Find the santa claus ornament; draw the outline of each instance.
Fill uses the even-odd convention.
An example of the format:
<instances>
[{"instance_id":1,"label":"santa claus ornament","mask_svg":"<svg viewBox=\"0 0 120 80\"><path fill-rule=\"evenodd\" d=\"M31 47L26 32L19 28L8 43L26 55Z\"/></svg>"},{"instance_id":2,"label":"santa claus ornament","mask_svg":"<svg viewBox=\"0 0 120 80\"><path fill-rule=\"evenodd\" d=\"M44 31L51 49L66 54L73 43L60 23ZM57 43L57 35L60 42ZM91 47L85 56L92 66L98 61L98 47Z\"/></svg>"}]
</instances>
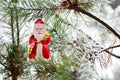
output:
<instances>
[{"instance_id":1,"label":"santa claus ornament","mask_svg":"<svg viewBox=\"0 0 120 80\"><path fill-rule=\"evenodd\" d=\"M34 29L32 35L30 36L29 43L30 47L29 56L29 60L33 60L31 61L38 60L36 61L45 60L50 60L50 55L49 44L51 40L49 33L46 31L46 28L44 23L41 19L37 19L34 24Z\"/></svg>"}]
</instances>

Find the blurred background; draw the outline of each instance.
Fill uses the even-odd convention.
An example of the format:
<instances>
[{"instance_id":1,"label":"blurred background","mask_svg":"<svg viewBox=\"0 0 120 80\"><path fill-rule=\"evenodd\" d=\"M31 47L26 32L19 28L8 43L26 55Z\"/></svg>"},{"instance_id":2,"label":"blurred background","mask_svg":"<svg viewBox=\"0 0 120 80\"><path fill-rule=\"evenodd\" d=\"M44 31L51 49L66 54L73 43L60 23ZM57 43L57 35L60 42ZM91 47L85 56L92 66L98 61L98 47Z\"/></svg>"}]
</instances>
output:
<instances>
[{"instance_id":1,"label":"blurred background","mask_svg":"<svg viewBox=\"0 0 120 80\"><path fill-rule=\"evenodd\" d=\"M0 80L63 80L61 79L68 80L120 80L120 23L120 0L4 0L0 0ZM50 44L51 58L53 64L48 63L44 62L29 63L27 60L29 49L28 40L33 31L34 21L39 18L43 19L46 27L51 36L52 40ZM106 25L100 23L99 20L101 20L110 27L114 30L112 32L111 29L106 27ZM114 31L119 35L117 37L114 33ZM98 18L95 21L94 17ZM70 5L69 1L72 3Z\"/></svg>"}]
</instances>

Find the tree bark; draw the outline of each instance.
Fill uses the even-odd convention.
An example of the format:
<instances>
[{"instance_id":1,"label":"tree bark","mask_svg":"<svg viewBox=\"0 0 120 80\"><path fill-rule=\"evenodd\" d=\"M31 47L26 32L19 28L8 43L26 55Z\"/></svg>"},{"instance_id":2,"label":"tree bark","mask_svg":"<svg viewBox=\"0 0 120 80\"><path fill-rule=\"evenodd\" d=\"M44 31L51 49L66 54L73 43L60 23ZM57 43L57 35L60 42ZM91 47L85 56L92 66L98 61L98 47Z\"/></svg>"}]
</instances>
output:
<instances>
[{"instance_id":1,"label":"tree bark","mask_svg":"<svg viewBox=\"0 0 120 80\"><path fill-rule=\"evenodd\" d=\"M18 75L14 74L12 76L12 80L17 80L18 79Z\"/></svg>"}]
</instances>

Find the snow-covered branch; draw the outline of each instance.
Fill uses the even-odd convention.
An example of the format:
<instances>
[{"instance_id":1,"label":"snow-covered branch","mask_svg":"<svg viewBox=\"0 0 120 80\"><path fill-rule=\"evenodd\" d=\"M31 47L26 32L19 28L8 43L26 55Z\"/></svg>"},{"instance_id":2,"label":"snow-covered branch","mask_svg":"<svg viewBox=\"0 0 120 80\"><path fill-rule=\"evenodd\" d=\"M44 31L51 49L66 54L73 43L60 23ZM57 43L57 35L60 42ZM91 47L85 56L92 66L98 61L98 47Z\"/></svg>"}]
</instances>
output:
<instances>
[{"instance_id":1,"label":"snow-covered branch","mask_svg":"<svg viewBox=\"0 0 120 80\"><path fill-rule=\"evenodd\" d=\"M109 30L117 37L120 39L120 34L113 29L111 26L106 23L102 20L101 19L86 11L79 6L79 4L77 3L78 2L78 0L71 0L71 3L70 0L64 0L62 1L60 7L64 9L70 9L70 10L74 10L75 12L78 12L78 13L80 12L92 18L100 23L105 26ZM74 2L75 1L75 2ZM73 3L74 2L74 3Z\"/></svg>"}]
</instances>

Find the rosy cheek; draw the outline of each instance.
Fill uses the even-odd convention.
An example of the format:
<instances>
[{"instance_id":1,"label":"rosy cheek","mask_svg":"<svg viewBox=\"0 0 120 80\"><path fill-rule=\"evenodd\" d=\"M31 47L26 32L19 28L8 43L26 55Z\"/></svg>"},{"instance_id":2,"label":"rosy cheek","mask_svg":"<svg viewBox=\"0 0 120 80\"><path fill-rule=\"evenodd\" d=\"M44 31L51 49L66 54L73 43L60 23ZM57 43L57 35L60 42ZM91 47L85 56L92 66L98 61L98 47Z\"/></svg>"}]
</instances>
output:
<instances>
[{"instance_id":1,"label":"rosy cheek","mask_svg":"<svg viewBox=\"0 0 120 80\"><path fill-rule=\"evenodd\" d=\"M38 31L40 30L35 30L36 33L40 32Z\"/></svg>"}]
</instances>

